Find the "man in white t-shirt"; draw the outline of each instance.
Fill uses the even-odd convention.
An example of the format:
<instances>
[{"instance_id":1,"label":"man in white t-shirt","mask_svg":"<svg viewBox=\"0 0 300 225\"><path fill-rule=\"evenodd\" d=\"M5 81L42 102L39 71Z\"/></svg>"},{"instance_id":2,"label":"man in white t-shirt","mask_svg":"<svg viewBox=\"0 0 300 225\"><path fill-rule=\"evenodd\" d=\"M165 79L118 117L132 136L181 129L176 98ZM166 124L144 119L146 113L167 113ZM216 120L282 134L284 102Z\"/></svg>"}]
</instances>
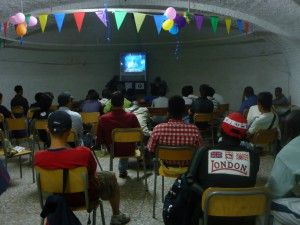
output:
<instances>
[{"instance_id":1,"label":"man in white t-shirt","mask_svg":"<svg viewBox=\"0 0 300 225\"><path fill-rule=\"evenodd\" d=\"M258 131L267 129L278 128L279 119L276 113L272 112L272 94L269 92L263 92L259 93L257 102L258 104L258 108L261 113L261 115L256 118L250 126L248 130L248 134L252 135Z\"/></svg>"},{"instance_id":2,"label":"man in white t-shirt","mask_svg":"<svg viewBox=\"0 0 300 225\"><path fill-rule=\"evenodd\" d=\"M261 114L261 112L259 110L258 105L253 105L255 106L251 106L249 109L247 116L247 125L249 126L253 123L255 119L259 117Z\"/></svg>"},{"instance_id":3,"label":"man in white t-shirt","mask_svg":"<svg viewBox=\"0 0 300 225\"><path fill-rule=\"evenodd\" d=\"M165 86L161 85L159 88L158 93L159 97L155 98L152 102L152 103L151 107L156 108L168 108L168 101L169 101L166 95L167 90ZM153 116L152 119L156 125L157 124L162 123L167 121L167 116Z\"/></svg>"}]
</instances>

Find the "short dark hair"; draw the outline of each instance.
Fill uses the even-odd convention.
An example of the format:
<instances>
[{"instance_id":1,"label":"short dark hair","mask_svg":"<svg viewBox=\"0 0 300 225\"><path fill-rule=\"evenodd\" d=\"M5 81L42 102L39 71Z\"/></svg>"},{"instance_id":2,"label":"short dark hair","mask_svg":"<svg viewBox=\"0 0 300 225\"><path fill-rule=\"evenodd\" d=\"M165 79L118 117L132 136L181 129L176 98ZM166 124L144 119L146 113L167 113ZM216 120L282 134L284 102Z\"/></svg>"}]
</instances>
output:
<instances>
[{"instance_id":1,"label":"short dark hair","mask_svg":"<svg viewBox=\"0 0 300 225\"><path fill-rule=\"evenodd\" d=\"M213 97L214 93L215 95L215 90L211 87L209 85L208 90L208 91L207 95L211 97Z\"/></svg>"},{"instance_id":2,"label":"short dark hair","mask_svg":"<svg viewBox=\"0 0 300 225\"><path fill-rule=\"evenodd\" d=\"M112 93L111 102L112 106L115 107L122 107L124 104L124 95L119 91L115 91L117 92Z\"/></svg>"},{"instance_id":3,"label":"short dark hair","mask_svg":"<svg viewBox=\"0 0 300 225\"><path fill-rule=\"evenodd\" d=\"M246 86L248 87L245 87L244 91L244 95L247 97L253 96L254 94L254 89L250 86Z\"/></svg>"},{"instance_id":4,"label":"short dark hair","mask_svg":"<svg viewBox=\"0 0 300 225\"><path fill-rule=\"evenodd\" d=\"M63 92L58 96L57 100L60 107L62 106L66 106L72 99L73 98L69 92Z\"/></svg>"},{"instance_id":5,"label":"short dark hair","mask_svg":"<svg viewBox=\"0 0 300 225\"><path fill-rule=\"evenodd\" d=\"M271 93L269 92L262 92L258 94L257 100L258 104L262 106L263 109L267 110L271 110L272 105L272 101L273 97Z\"/></svg>"},{"instance_id":6,"label":"short dark hair","mask_svg":"<svg viewBox=\"0 0 300 225\"><path fill-rule=\"evenodd\" d=\"M276 87L275 89L275 93L277 91L281 93L282 93L282 88L280 87Z\"/></svg>"},{"instance_id":7,"label":"short dark hair","mask_svg":"<svg viewBox=\"0 0 300 225\"><path fill-rule=\"evenodd\" d=\"M110 99L111 97L111 91L107 88L106 88L102 90L102 97L105 98Z\"/></svg>"},{"instance_id":8,"label":"short dark hair","mask_svg":"<svg viewBox=\"0 0 300 225\"><path fill-rule=\"evenodd\" d=\"M21 93L19 92L23 91L23 87L20 85L16 85L14 89L14 91L17 93Z\"/></svg>"},{"instance_id":9,"label":"short dark hair","mask_svg":"<svg viewBox=\"0 0 300 225\"><path fill-rule=\"evenodd\" d=\"M182 96L188 97L187 96L193 93L193 87L191 85L187 85L183 87L182 90Z\"/></svg>"},{"instance_id":10,"label":"short dark hair","mask_svg":"<svg viewBox=\"0 0 300 225\"><path fill-rule=\"evenodd\" d=\"M96 90L92 89L91 88L88 92L87 97L87 99L92 100L98 100L99 98L99 94Z\"/></svg>"},{"instance_id":11,"label":"short dark hair","mask_svg":"<svg viewBox=\"0 0 300 225\"><path fill-rule=\"evenodd\" d=\"M208 92L209 86L206 84L202 84L201 86L200 84L199 91L202 98L207 98L208 94Z\"/></svg>"},{"instance_id":12,"label":"short dark hair","mask_svg":"<svg viewBox=\"0 0 300 225\"><path fill-rule=\"evenodd\" d=\"M185 102L183 98L181 96L177 95L175 95L170 98L168 102L168 111L170 115L170 117L177 119L182 119L183 115L184 115L186 110L185 106Z\"/></svg>"},{"instance_id":13,"label":"short dark hair","mask_svg":"<svg viewBox=\"0 0 300 225\"><path fill-rule=\"evenodd\" d=\"M161 96L165 96L167 91L167 87L166 89L165 85L161 85L163 84L159 85L158 91L158 95Z\"/></svg>"},{"instance_id":14,"label":"short dark hair","mask_svg":"<svg viewBox=\"0 0 300 225\"><path fill-rule=\"evenodd\" d=\"M36 93L34 98L36 102L39 102L40 100L40 98L42 94L41 92L38 92Z\"/></svg>"}]
</instances>

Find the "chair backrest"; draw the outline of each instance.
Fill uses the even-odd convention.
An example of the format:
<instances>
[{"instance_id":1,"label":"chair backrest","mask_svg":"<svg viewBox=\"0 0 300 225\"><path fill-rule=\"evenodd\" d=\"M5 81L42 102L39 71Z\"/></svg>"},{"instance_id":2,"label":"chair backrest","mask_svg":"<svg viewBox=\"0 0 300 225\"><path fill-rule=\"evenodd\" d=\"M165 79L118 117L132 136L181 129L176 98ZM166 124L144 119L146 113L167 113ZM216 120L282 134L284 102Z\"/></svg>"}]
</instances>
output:
<instances>
[{"instance_id":1,"label":"chair backrest","mask_svg":"<svg viewBox=\"0 0 300 225\"><path fill-rule=\"evenodd\" d=\"M28 126L27 128L27 120L24 116L23 118L18 118L12 119L10 118L6 119L6 128L9 132L14 131L23 130L27 130Z\"/></svg>"},{"instance_id":2,"label":"chair backrest","mask_svg":"<svg viewBox=\"0 0 300 225\"><path fill-rule=\"evenodd\" d=\"M59 107L58 105L51 105L49 109L49 111L53 112L57 110Z\"/></svg>"},{"instance_id":3,"label":"chair backrest","mask_svg":"<svg viewBox=\"0 0 300 225\"><path fill-rule=\"evenodd\" d=\"M70 143L74 143L76 146L78 141L77 135L75 131L71 130L70 135L68 137L67 142Z\"/></svg>"},{"instance_id":4,"label":"chair backrest","mask_svg":"<svg viewBox=\"0 0 300 225\"><path fill-rule=\"evenodd\" d=\"M114 128L112 132L112 142L115 143L138 143L143 141L143 133L141 128Z\"/></svg>"},{"instance_id":5,"label":"chair backrest","mask_svg":"<svg viewBox=\"0 0 300 225\"><path fill-rule=\"evenodd\" d=\"M214 117L213 113L195 113L194 116L194 123L205 122L210 122L212 121Z\"/></svg>"},{"instance_id":6,"label":"chair backrest","mask_svg":"<svg viewBox=\"0 0 300 225\"><path fill-rule=\"evenodd\" d=\"M158 145L156 148L156 158L159 160L163 160L163 161L167 160L174 161L188 161L192 159L193 153L195 149L194 147L190 146L170 146Z\"/></svg>"},{"instance_id":7,"label":"chair backrest","mask_svg":"<svg viewBox=\"0 0 300 225\"><path fill-rule=\"evenodd\" d=\"M98 123L99 119L99 117L100 113L98 112L81 112L80 114L82 118L83 123L87 124L89 123L93 124L94 123Z\"/></svg>"},{"instance_id":8,"label":"chair backrest","mask_svg":"<svg viewBox=\"0 0 300 225\"><path fill-rule=\"evenodd\" d=\"M213 187L205 190L202 196L202 209L205 217L210 216L233 217L254 216L263 215L269 213L270 201L269 190L265 187L241 188L217 188Z\"/></svg>"},{"instance_id":9,"label":"chair backrest","mask_svg":"<svg viewBox=\"0 0 300 225\"><path fill-rule=\"evenodd\" d=\"M148 107L149 114L151 117L154 116L167 116L168 114L168 108L158 108Z\"/></svg>"},{"instance_id":10,"label":"chair backrest","mask_svg":"<svg viewBox=\"0 0 300 225\"><path fill-rule=\"evenodd\" d=\"M34 121L34 129L37 130L48 130L48 121L45 119L38 119Z\"/></svg>"},{"instance_id":11,"label":"chair backrest","mask_svg":"<svg viewBox=\"0 0 300 225\"><path fill-rule=\"evenodd\" d=\"M24 114L24 108L21 106L13 106L11 109L12 113L15 114Z\"/></svg>"},{"instance_id":12,"label":"chair backrest","mask_svg":"<svg viewBox=\"0 0 300 225\"><path fill-rule=\"evenodd\" d=\"M254 145L267 145L272 143L276 141L278 136L278 132L276 128L272 128L274 129L262 130L260 130L255 133L252 138L251 141Z\"/></svg>"}]
</instances>

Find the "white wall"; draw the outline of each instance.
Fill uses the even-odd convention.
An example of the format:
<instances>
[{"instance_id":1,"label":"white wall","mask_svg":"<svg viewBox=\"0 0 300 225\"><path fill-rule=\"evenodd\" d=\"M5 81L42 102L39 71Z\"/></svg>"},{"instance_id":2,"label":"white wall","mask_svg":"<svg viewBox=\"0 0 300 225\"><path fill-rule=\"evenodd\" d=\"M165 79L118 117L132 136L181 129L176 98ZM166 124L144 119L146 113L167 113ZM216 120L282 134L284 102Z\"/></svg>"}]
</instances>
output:
<instances>
[{"instance_id":1,"label":"white wall","mask_svg":"<svg viewBox=\"0 0 300 225\"><path fill-rule=\"evenodd\" d=\"M269 43L262 42L218 45L181 46L180 58L177 62L173 52L175 47L151 47L147 49L149 61L149 76L151 80L156 76L160 76L169 83L169 95L180 94L182 85L192 84L196 94L200 84L207 83L211 85L230 103L233 110L238 109L243 89L246 85L253 85L255 92L264 91L273 91L276 86L281 86L287 93L288 85L288 68L282 53ZM0 49L0 73L1 81L0 90L4 95L4 105L9 105L9 101L14 96L13 88L17 83L24 86L24 95L32 102L36 91L52 91L55 95L64 90L71 91L76 98L84 98L88 89L94 88L100 91L111 77L119 73L118 58L120 52L131 49L114 49L83 51L72 51L20 50L12 48ZM297 93L300 96L299 89Z\"/></svg>"}]
</instances>

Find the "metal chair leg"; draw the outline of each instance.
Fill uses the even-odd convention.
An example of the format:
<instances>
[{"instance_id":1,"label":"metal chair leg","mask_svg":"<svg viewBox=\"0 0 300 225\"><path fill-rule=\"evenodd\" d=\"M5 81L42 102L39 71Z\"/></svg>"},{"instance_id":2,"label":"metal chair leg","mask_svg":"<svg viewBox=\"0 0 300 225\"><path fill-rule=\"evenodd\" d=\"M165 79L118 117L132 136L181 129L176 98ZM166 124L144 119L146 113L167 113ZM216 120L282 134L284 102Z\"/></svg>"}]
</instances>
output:
<instances>
[{"instance_id":1,"label":"metal chair leg","mask_svg":"<svg viewBox=\"0 0 300 225\"><path fill-rule=\"evenodd\" d=\"M31 162L32 172L33 179L33 183L35 183L35 172L34 167L33 154L31 154L31 160L32 158Z\"/></svg>"},{"instance_id":2,"label":"metal chair leg","mask_svg":"<svg viewBox=\"0 0 300 225\"><path fill-rule=\"evenodd\" d=\"M96 209L93 209L93 225L96 225Z\"/></svg>"},{"instance_id":3,"label":"metal chair leg","mask_svg":"<svg viewBox=\"0 0 300 225\"><path fill-rule=\"evenodd\" d=\"M148 191L147 175L146 167L146 164L145 153L143 156L143 165L144 163L143 167L144 171L145 183L145 190Z\"/></svg>"},{"instance_id":4,"label":"metal chair leg","mask_svg":"<svg viewBox=\"0 0 300 225\"><path fill-rule=\"evenodd\" d=\"M154 186L153 201L153 216L151 217L155 218L156 199L156 192L157 178L156 170L156 166L155 164L154 166ZM156 162L154 163L156 164Z\"/></svg>"},{"instance_id":5,"label":"metal chair leg","mask_svg":"<svg viewBox=\"0 0 300 225\"><path fill-rule=\"evenodd\" d=\"M103 169L97 156L94 150L92 148L92 153L93 153L97 163L101 171L103 171Z\"/></svg>"},{"instance_id":6,"label":"metal chair leg","mask_svg":"<svg viewBox=\"0 0 300 225\"><path fill-rule=\"evenodd\" d=\"M21 163L22 159L21 161L21 156L19 156L19 164L20 174L20 178L22 178L22 167Z\"/></svg>"},{"instance_id":7,"label":"metal chair leg","mask_svg":"<svg viewBox=\"0 0 300 225\"><path fill-rule=\"evenodd\" d=\"M139 181L139 158L135 158L137 159L137 181Z\"/></svg>"},{"instance_id":8,"label":"metal chair leg","mask_svg":"<svg viewBox=\"0 0 300 225\"><path fill-rule=\"evenodd\" d=\"M105 225L105 219L104 212L103 203L101 200L99 204L100 204L100 210L102 222L102 225Z\"/></svg>"},{"instance_id":9,"label":"metal chair leg","mask_svg":"<svg viewBox=\"0 0 300 225\"><path fill-rule=\"evenodd\" d=\"M162 201L164 204L164 176L162 176Z\"/></svg>"},{"instance_id":10,"label":"metal chair leg","mask_svg":"<svg viewBox=\"0 0 300 225\"><path fill-rule=\"evenodd\" d=\"M110 156L110 171L113 171L113 158L114 157Z\"/></svg>"}]
</instances>

